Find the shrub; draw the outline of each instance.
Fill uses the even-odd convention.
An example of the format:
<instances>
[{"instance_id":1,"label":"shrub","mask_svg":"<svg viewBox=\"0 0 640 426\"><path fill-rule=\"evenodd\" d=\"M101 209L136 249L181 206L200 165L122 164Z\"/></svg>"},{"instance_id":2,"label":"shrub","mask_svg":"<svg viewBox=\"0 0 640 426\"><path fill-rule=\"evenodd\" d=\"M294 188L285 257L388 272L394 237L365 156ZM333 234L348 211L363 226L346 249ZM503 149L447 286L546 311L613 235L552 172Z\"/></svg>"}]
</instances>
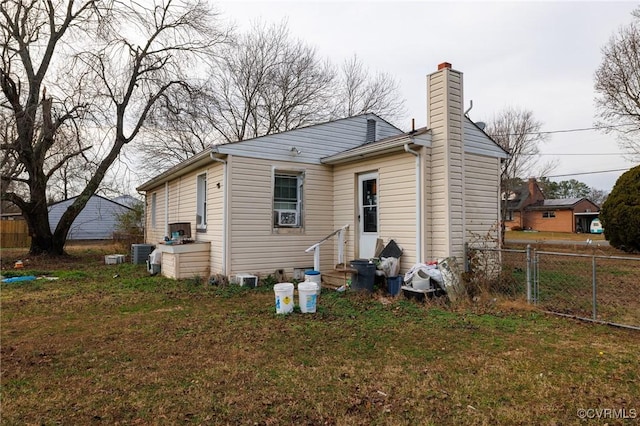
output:
<instances>
[{"instance_id":1,"label":"shrub","mask_svg":"<svg viewBox=\"0 0 640 426\"><path fill-rule=\"evenodd\" d=\"M636 166L619 177L609 196L602 206L599 216L604 229L605 237L613 247L629 252L635 252L640 251L640 166Z\"/></svg>"}]
</instances>

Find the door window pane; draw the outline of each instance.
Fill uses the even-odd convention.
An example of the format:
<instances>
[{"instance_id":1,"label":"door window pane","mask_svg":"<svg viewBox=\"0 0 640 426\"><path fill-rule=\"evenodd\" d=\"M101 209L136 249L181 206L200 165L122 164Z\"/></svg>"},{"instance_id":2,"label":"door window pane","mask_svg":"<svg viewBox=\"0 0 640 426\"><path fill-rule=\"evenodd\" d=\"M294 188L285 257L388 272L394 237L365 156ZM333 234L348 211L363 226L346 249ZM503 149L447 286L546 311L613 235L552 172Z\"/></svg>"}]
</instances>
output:
<instances>
[{"instance_id":1,"label":"door window pane","mask_svg":"<svg viewBox=\"0 0 640 426\"><path fill-rule=\"evenodd\" d=\"M363 232L377 232L377 179L372 179L370 180L366 180L362 182L362 186L363 224Z\"/></svg>"}]
</instances>

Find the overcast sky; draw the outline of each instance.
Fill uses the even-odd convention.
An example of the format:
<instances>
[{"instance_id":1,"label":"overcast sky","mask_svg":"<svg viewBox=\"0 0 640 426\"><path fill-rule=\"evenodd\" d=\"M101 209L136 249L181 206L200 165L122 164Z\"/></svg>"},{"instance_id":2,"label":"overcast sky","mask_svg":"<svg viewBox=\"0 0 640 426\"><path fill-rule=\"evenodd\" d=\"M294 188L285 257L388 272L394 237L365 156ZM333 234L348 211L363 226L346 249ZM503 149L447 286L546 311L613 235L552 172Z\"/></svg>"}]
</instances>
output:
<instances>
[{"instance_id":1,"label":"overcast sky","mask_svg":"<svg viewBox=\"0 0 640 426\"><path fill-rule=\"evenodd\" d=\"M530 109L546 131L593 128L595 118L593 76L602 59L601 49L619 27L632 21L630 13L638 4L633 2L408 2L388 1L298 1L294 2L250 1L216 2L218 10L242 30L258 19L268 23L277 23L286 18L292 36L304 40L317 48L319 54L338 65L355 53L370 69L389 73L399 82L407 111L406 119L394 124L409 131L411 118L415 118L417 128L426 125L426 75L436 70L438 64L447 61L464 74L465 110L473 99L473 108L468 115L475 121L488 121L507 106ZM557 159L559 163L551 175L591 172L587 174L557 177L552 180L576 179L598 189L610 190L622 172L590 173L604 170L627 169L635 165L622 157L614 136L592 131L553 133L541 147L544 160Z\"/></svg>"}]
</instances>

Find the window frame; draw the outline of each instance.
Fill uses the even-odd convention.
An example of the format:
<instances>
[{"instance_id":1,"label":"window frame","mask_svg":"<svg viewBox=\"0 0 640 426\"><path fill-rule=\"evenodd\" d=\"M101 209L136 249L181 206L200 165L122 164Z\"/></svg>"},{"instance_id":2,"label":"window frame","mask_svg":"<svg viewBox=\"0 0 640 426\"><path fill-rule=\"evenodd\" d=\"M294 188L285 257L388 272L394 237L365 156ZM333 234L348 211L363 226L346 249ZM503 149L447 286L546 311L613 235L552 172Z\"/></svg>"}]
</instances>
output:
<instances>
[{"instance_id":1,"label":"window frame","mask_svg":"<svg viewBox=\"0 0 640 426\"><path fill-rule=\"evenodd\" d=\"M196 175L196 217L195 221L196 225L196 232L203 232L207 230L207 172Z\"/></svg>"},{"instance_id":2,"label":"window frame","mask_svg":"<svg viewBox=\"0 0 640 426\"><path fill-rule=\"evenodd\" d=\"M305 174L304 170L297 170L288 168L274 167L272 171L272 194L271 198L272 206L272 229L278 232L288 230L302 230L304 227L304 182ZM278 178L293 178L296 177L296 201L276 200L276 184ZM276 207L276 203L295 203L295 209L296 213L297 225L292 226L278 225L277 220L277 212L281 210L295 210L292 208L285 209Z\"/></svg>"},{"instance_id":3,"label":"window frame","mask_svg":"<svg viewBox=\"0 0 640 426\"><path fill-rule=\"evenodd\" d=\"M150 224L151 228L156 228L157 224L157 194L158 193L154 192L151 194L150 205Z\"/></svg>"},{"instance_id":4,"label":"window frame","mask_svg":"<svg viewBox=\"0 0 640 426\"><path fill-rule=\"evenodd\" d=\"M556 218L555 211L544 211L542 214L542 218L545 219L552 219Z\"/></svg>"},{"instance_id":5,"label":"window frame","mask_svg":"<svg viewBox=\"0 0 640 426\"><path fill-rule=\"evenodd\" d=\"M505 212L505 216L504 220L507 221L513 221L514 219L514 214L513 210L506 210Z\"/></svg>"}]
</instances>

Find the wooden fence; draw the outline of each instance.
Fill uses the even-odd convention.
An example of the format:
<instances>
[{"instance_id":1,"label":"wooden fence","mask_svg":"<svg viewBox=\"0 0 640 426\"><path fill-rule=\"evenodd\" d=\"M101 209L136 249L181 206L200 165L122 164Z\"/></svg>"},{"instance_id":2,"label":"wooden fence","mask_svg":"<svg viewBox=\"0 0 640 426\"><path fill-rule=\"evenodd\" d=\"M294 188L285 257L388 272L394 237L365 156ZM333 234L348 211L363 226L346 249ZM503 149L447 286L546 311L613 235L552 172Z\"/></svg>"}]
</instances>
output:
<instances>
[{"instance_id":1,"label":"wooden fence","mask_svg":"<svg viewBox=\"0 0 640 426\"><path fill-rule=\"evenodd\" d=\"M30 246L31 240L28 234L28 227L26 221L22 220L0 220L0 248L21 248Z\"/></svg>"}]
</instances>

